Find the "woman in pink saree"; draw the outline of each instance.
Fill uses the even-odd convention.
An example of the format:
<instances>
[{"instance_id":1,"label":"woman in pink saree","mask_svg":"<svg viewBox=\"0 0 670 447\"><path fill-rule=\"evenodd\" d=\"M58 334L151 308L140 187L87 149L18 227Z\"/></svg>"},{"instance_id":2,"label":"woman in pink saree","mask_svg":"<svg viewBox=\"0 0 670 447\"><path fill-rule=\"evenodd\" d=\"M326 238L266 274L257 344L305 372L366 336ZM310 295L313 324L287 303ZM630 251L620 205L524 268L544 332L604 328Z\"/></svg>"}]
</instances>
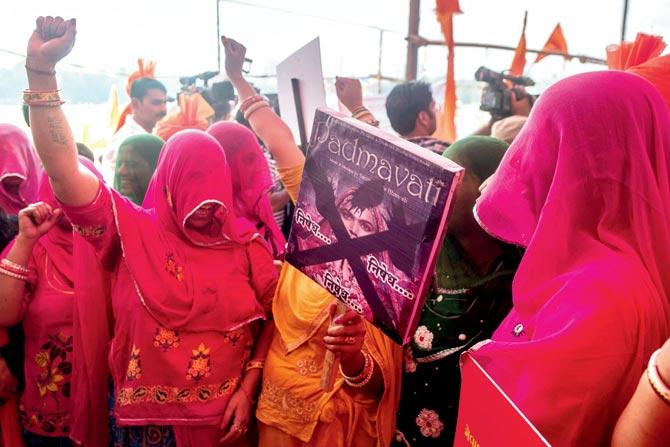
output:
<instances>
[{"instance_id":1,"label":"woman in pink saree","mask_svg":"<svg viewBox=\"0 0 670 447\"><path fill-rule=\"evenodd\" d=\"M541 96L522 132L510 147L495 175L474 209L483 228L497 238L527 248L513 283L513 309L489 341L479 346L474 355L497 382L553 446L608 446L618 417L632 395L650 354L670 335L670 225L670 116L664 101L652 85L640 77L622 72L600 72L573 76L554 85Z\"/></svg>"},{"instance_id":2,"label":"woman in pink saree","mask_svg":"<svg viewBox=\"0 0 670 447\"><path fill-rule=\"evenodd\" d=\"M245 443L254 401L259 389L263 361L275 326L266 323L260 335L255 334L253 323L269 317L277 275L268 246L235 217L229 168L222 147L210 136L201 131L187 130L173 135L163 149L148 193L152 207L142 209L79 166L71 130L57 99L50 102L28 100L35 143L58 200L76 231L93 246L105 269L111 273L111 310L114 322L112 342L105 346L103 337L88 336L97 329L96 320L81 325L79 337L85 352L109 351L108 363L115 394L114 415L119 426L160 426L173 432L177 447L207 447ZM47 91L52 99L58 93L54 72L55 63L69 53L74 43L77 23L59 18L41 17L28 45L28 83L34 96ZM101 409L95 408L73 427L72 439L86 446L104 445L107 420L98 418ZM104 383L103 365L83 365L87 375L78 388L87 391L89 383ZM105 304L90 302L83 307L82 322L88 318L86 311Z\"/></svg>"},{"instance_id":3,"label":"woman in pink saree","mask_svg":"<svg viewBox=\"0 0 670 447\"><path fill-rule=\"evenodd\" d=\"M21 399L21 417L29 445L41 445L54 438L62 438L61 443L69 437L71 410L71 379L74 356L73 340L74 324L73 313L76 296L75 279L79 258L95 267L96 263L92 250L84 244L75 244L70 221L62 214L50 185L47 175L42 173L38 197L40 201L25 208L19 214L20 233L7 247L1 256L0 269L0 325L4 327L22 322L25 334L25 358L24 367L26 383ZM91 162L82 158L81 163L92 172L97 173Z\"/></svg>"}]
</instances>

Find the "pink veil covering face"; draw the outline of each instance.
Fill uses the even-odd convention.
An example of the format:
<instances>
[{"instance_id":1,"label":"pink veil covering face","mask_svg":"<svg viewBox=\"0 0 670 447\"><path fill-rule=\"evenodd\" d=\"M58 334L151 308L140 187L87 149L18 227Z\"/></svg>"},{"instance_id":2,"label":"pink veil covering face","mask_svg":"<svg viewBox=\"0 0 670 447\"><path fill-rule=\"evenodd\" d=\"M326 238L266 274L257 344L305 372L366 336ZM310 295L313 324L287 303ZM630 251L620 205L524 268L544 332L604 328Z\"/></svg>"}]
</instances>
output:
<instances>
[{"instance_id":1,"label":"pink veil covering face","mask_svg":"<svg viewBox=\"0 0 670 447\"><path fill-rule=\"evenodd\" d=\"M143 206L150 209L141 209L112 190L115 215L126 265L142 296L142 301L149 313L164 327L174 330L203 331L229 331L264 315L248 283L237 284L228 276L234 274L236 266L229 265L236 259L232 251L251 241L253 234L234 213L229 168L223 151L214 138L201 131L185 130L173 135L163 148L154 176L149 185ZM211 238L186 227L187 218L204 203L214 203L220 206L213 217L221 224L221 232ZM209 262L196 262L205 258Z\"/></svg>"},{"instance_id":2,"label":"pink veil covering face","mask_svg":"<svg viewBox=\"0 0 670 447\"><path fill-rule=\"evenodd\" d=\"M285 249L286 241L274 218L268 193L273 184L271 173L263 151L256 137L252 131L240 124L232 122L217 122L206 131L215 138L224 149L231 171L235 209L239 216L250 220L257 228L260 223L265 227L264 236L272 246L275 257L281 256Z\"/></svg>"},{"instance_id":3,"label":"pink veil covering face","mask_svg":"<svg viewBox=\"0 0 670 447\"><path fill-rule=\"evenodd\" d=\"M474 209L481 224L492 236L527 248L513 283L514 308L493 336L493 341L480 348L475 354L486 369L553 445L607 445L617 418L633 392L650 353L669 336L670 315L667 296L670 292L670 118L666 105L651 84L636 76L620 72L600 72L574 76L552 86L540 97L527 124L505 155L503 162Z\"/></svg>"},{"instance_id":4,"label":"pink veil covering face","mask_svg":"<svg viewBox=\"0 0 670 447\"><path fill-rule=\"evenodd\" d=\"M41 169L38 157L29 139L23 131L11 124L0 124L0 206L7 214L16 214L27 205L36 201L38 195L39 179ZM18 177L23 179L19 188L18 196L5 190L1 180L7 177Z\"/></svg>"}]
</instances>

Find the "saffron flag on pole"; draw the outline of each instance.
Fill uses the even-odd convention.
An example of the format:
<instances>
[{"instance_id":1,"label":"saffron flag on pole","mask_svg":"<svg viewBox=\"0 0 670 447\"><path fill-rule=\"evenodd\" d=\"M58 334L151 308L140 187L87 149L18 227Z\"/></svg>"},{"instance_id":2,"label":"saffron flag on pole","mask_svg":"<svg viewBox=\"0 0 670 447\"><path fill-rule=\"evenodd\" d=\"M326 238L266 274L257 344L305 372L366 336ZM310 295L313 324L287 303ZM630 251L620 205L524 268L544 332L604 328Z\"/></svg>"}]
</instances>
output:
<instances>
[{"instance_id":1,"label":"saffron flag on pole","mask_svg":"<svg viewBox=\"0 0 670 447\"><path fill-rule=\"evenodd\" d=\"M511 66L509 70L511 74L518 76L524 75L523 74L526 62L526 40L525 33L527 22L528 12L527 14L527 10L524 15L523 27L520 39L514 53L514 57Z\"/></svg>"},{"instance_id":2,"label":"saffron flag on pole","mask_svg":"<svg viewBox=\"0 0 670 447\"><path fill-rule=\"evenodd\" d=\"M569 60L567 43L562 30L560 23L558 23L555 27L551 34L549 38L542 49L542 51L546 51L555 53L559 53L563 54L566 60ZM550 55L541 53L537 55L535 62L536 63Z\"/></svg>"},{"instance_id":3,"label":"saffron flag on pole","mask_svg":"<svg viewBox=\"0 0 670 447\"><path fill-rule=\"evenodd\" d=\"M447 141L452 142L456 140L455 114L456 112L456 88L454 70L454 52L453 23L453 15L462 13L458 0L436 0L436 15L441 28L448 51L447 72L444 99L441 118L438 122L436 136Z\"/></svg>"}]
</instances>

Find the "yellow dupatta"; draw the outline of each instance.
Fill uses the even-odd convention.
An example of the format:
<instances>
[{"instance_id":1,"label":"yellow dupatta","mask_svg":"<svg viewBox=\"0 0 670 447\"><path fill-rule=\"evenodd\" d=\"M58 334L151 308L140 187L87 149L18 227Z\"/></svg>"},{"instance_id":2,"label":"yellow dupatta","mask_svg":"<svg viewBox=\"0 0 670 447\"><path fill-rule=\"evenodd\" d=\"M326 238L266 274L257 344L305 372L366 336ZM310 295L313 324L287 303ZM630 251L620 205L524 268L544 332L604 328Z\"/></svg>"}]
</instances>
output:
<instances>
[{"instance_id":1,"label":"yellow dupatta","mask_svg":"<svg viewBox=\"0 0 670 447\"><path fill-rule=\"evenodd\" d=\"M282 447L302 445L319 446L332 446L335 438L345 447L369 446L373 439L378 446L389 446L395 429L395 418L400 392L402 349L371 324L366 324L367 333L364 347L371 355L382 371L384 388L381 396L364 396L346 387L343 378L339 376L332 391L327 393L320 390L320 378L325 352L321 342L329 323L327 307L335 298L293 266L285 264L282 269L273 305L276 332L266 360L263 387L256 416L261 421L260 432L261 444ZM302 171L300 167L280 170L282 180L293 200L297 195Z\"/></svg>"}]
</instances>

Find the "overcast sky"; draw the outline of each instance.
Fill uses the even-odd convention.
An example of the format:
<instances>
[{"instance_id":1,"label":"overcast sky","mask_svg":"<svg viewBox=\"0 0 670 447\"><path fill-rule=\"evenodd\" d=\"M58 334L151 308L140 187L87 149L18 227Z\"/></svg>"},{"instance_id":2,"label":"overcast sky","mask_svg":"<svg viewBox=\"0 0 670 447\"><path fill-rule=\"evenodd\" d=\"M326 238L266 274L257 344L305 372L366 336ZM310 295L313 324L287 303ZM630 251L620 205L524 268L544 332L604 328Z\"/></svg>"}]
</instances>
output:
<instances>
[{"instance_id":1,"label":"overcast sky","mask_svg":"<svg viewBox=\"0 0 670 447\"><path fill-rule=\"evenodd\" d=\"M139 56L158 60L158 76L184 75L217 68L216 0L118 0L110 1L74 0L2 0L0 8L0 16L7 18L0 29L0 49L23 53L36 15L57 14L78 19L77 43L68 61L86 66L88 70L99 69L114 72L121 68L133 69ZM382 66L385 75L399 77L404 74L408 0L247 0L241 1L221 0L220 5L221 32L244 42L253 61L252 72L256 74L271 74L276 63L317 35L321 36L325 76L340 74L364 76L377 71L380 33L378 27L385 30L383 37ZM528 48L541 48L557 21L561 22L571 52L604 58L604 47L619 40L623 0L460 0L464 14L455 18L455 40L514 45L518 41L524 9L529 11L527 34ZM628 37L632 39L637 31L665 34L670 41L670 0L630 0ZM508 68L512 53L458 48L456 56L456 74L458 79L470 78L479 65L486 64L495 69ZM529 56L528 72L538 78L562 77L568 74L598 67L585 67L576 62L565 63L559 58L550 58L533 67ZM434 47L420 52L420 75L431 77L439 76L445 72L445 52L443 48ZM431 39L441 38L434 15L434 1L422 0L420 34ZM0 52L0 67L12 66L21 59ZM281 10L298 11L305 15L292 14ZM354 22L360 25L347 25L340 22ZM307 16L321 16L331 19L327 20Z\"/></svg>"}]
</instances>

